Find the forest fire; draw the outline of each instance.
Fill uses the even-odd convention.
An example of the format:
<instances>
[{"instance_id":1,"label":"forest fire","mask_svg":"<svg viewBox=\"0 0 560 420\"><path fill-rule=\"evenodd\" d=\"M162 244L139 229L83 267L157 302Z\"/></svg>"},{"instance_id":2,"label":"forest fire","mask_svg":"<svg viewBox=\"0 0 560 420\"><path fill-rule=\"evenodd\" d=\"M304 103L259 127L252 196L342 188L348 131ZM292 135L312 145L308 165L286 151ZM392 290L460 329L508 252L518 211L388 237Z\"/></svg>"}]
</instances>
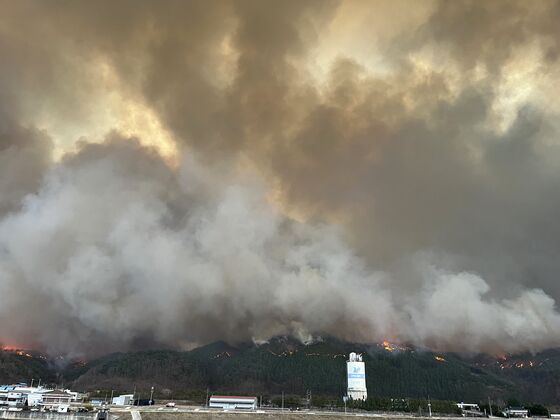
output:
<instances>
[{"instance_id":1,"label":"forest fire","mask_svg":"<svg viewBox=\"0 0 560 420\"><path fill-rule=\"evenodd\" d=\"M277 353L271 350L268 350L269 352L275 356L280 357L285 357L295 355L293 354L297 353L297 350L286 350L281 353Z\"/></svg>"},{"instance_id":2,"label":"forest fire","mask_svg":"<svg viewBox=\"0 0 560 420\"><path fill-rule=\"evenodd\" d=\"M390 342L386 341L383 341L382 346L383 344L384 349L391 352L394 350Z\"/></svg>"},{"instance_id":3,"label":"forest fire","mask_svg":"<svg viewBox=\"0 0 560 420\"><path fill-rule=\"evenodd\" d=\"M543 365L544 361L526 360L518 358L514 358L508 355L502 355L497 358L496 363L500 369L519 369L539 367Z\"/></svg>"},{"instance_id":4,"label":"forest fire","mask_svg":"<svg viewBox=\"0 0 560 420\"><path fill-rule=\"evenodd\" d=\"M547 359L543 360L522 359L522 358L513 356L511 355L503 354L498 356L492 360L488 360L482 363L477 363L476 366L487 367L495 367L501 370L512 369L521 369L534 368L539 367L546 363Z\"/></svg>"},{"instance_id":5,"label":"forest fire","mask_svg":"<svg viewBox=\"0 0 560 420\"><path fill-rule=\"evenodd\" d=\"M0 350L5 351L16 351L20 348L16 345L0 345Z\"/></svg>"},{"instance_id":6,"label":"forest fire","mask_svg":"<svg viewBox=\"0 0 560 420\"><path fill-rule=\"evenodd\" d=\"M21 349L19 346L15 345L0 345L0 350L8 352L12 352L20 356L23 356L31 358L33 357L31 354L26 351Z\"/></svg>"},{"instance_id":7,"label":"forest fire","mask_svg":"<svg viewBox=\"0 0 560 420\"><path fill-rule=\"evenodd\" d=\"M386 340L382 342L382 345L385 351L392 352L405 351L409 350L409 348L402 346L398 344L392 343Z\"/></svg>"},{"instance_id":8,"label":"forest fire","mask_svg":"<svg viewBox=\"0 0 560 420\"><path fill-rule=\"evenodd\" d=\"M501 369L513 369L511 368L518 369L529 368L538 367L543 365L542 361L538 362L536 361L530 360L528 361L519 361L508 363L499 363L500 370Z\"/></svg>"}]
</instances>

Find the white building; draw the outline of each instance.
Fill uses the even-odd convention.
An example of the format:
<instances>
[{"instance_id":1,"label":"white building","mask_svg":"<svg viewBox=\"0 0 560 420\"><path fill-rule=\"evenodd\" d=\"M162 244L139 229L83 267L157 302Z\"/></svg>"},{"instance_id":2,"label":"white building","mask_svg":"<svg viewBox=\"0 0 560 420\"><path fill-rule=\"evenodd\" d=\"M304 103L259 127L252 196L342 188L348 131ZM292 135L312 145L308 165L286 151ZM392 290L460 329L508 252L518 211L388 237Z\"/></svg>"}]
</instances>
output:
<instances>
[{"instance_id":1,"label":"white building","mask_svg":"<svg viewBox=\"0 0 560 420\"><path fill-rule=\"evenodd\" d=\"M480 408L478 404L471 403L467 403L461 402L462 403L457 403L457 407L461 409L461 410L465 410L480 411Z\"/></svg>"},{"instance_id":2,"label":"white building","mask_svg":"<svg viewBox=\"0 0 560 420\"><path fill-rule=\"evenodd\" d=\"M347 397L356 400L363 400L367 399L367 394L365 370L365 363L363 362L362 355L353 352L349 354L349 359L347 362L347 382L348 386L347 391Z\"/></svg>"},{"instance_id":3,"label":"white building","mask_svg":"<svg viewBox=\"0 0 560 420\"><path fill-rule=\"evenodd\" d=\"M9 392L5 387L1 387L0 390L0 409L8 406L8 392Z\"/></svg>"},{"instance_id":4,"label":"white building","mask_svg":"<svg viewBox=\"0 0 560 420\"><path fill-rule=\"evenodd\" d=\"M529 417L529 410L521 407L509 407L503 411L503 414L508 418L516 417L517 418L525 418Z\"/></svg>"},{"instance_id":5,"label":"white building","mask_svg":"<svg viewBox=\"0 0 560 420\"><path fill-rule=\"evenodd\" d=\"M13 385L8 385L0 386L0 407L31 407L46 406L51 408L63 404L69 404L75 402L79 402L83 400L83 395L69 390L56 390L39 387L30 387L25 384L17 384Z\"/></svg>"},{"instance_id":6,"label":"white building","mask_svg":"<svg viewBox=\"0 0 560 420\"><path fill-rule=\"evenodd\" d=\"M461 410L461 413L463 417L470 417L483 416L483 414L480 409L479 405L474 403L468 403L460 402L462 403L457 403L457 407Z\"/></svg>"},{"instance_id":7,"label":"white building","mask_svg":"<svg viewBox=\"0 0 560 420\"><path fill-rule=\"evenodd\" d=\"M27 400L26 395L19 392L10 391L6 391L2 390L0 393L0 408L11 409L20 409L26 406Z\"/></svg>"},{"instance_id":8,"label":"white building","mask_svg":"<svg viewBox=\"0 0 560 420\"><path fill-rule=\"evenodd\" d=\"M29 387L25 385L16 385L14 389L16 392L20 392L26 395L28 407L35 407L39 406L43 404L43 395L51 390L41 387Z\"/></svg>"},{"instance_id":9,"label":"white building","mask_svg":"<svg viewBox=\"0 0 560 420\"><path fill-rule=\"evenodd\" d=\"M45 406L57 406L62 404L64 405L68 405L75 400L75 396L72 394L64 390L50 390L42 394L42 404Z\"/></svg>"},{"instance_id":10,"label":"white building","mask_svg":"<svg viewBox=\"0 0 560 420\"><path fill-rule=\"evenodd\" d=\"M210 408L233 409L240 409L255 410L257 407L257 397L243 396L214 396L214 395L210 397L209 406Z\"/></svg>"},{"instance_id":11,"label":"white building","mask_svg":"<svg viewBox=\"0 0 560 420\"><path fill-rule=\"evenodd\" d=\"M43 401L43 393L41 392L34 392L27 394L27 398L28 406L31 407L36 407L42 405Z\"/></svg>"},{"instance_id":12,"label":"white building","mask_svg":"<svg viewBox=\"0 0 560 420\"><path fill-rule=\"evenodd\" d=\"M133 405L134 399L134 395L132 394L126 394L115 397L113 397L112 402L113 405L123 405L121 406Z\"/></svg>"}]
</instances>

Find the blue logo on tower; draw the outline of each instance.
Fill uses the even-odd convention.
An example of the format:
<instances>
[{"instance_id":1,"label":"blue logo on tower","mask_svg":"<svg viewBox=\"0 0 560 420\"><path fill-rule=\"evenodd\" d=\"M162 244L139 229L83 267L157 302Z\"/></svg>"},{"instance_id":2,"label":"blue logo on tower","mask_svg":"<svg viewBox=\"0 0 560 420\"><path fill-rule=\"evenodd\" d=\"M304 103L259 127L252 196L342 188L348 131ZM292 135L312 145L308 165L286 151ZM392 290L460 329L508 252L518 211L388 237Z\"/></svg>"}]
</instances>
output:
<instances>
[{"instance_id":1,"label":"blue logo on tower","mask_svg":"<svg viewBox=\"0 0 560 420\"><path fill-rule=\"evenodd\" d=\"M352 366L351 365L350 370L348 373L348 378L355 379L360 379L365 378L365 374L360 366Z\"/></svg>"}]
</instances>

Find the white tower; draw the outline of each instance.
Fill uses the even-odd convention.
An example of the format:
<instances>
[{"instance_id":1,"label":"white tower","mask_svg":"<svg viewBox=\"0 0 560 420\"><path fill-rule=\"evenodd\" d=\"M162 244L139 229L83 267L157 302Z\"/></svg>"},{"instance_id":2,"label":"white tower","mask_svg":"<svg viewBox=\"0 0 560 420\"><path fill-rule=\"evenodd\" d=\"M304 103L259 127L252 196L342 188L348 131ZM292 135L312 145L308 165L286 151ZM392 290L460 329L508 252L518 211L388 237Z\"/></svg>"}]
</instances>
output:
<instances>
[{"instance_id":1,"label":"white tower","mask_svg":"<svg viewBox=\"0 0 560 420\"><path fill-rule=\"evenodd\" d=\"M348 384L347 393L347 397L356 400L363 400L367 399L367 392L365 374L365 363L363 362L362 355L353 352L349 354L349 359L347 362L347 378Z\"/></svg>"}]
</instances>

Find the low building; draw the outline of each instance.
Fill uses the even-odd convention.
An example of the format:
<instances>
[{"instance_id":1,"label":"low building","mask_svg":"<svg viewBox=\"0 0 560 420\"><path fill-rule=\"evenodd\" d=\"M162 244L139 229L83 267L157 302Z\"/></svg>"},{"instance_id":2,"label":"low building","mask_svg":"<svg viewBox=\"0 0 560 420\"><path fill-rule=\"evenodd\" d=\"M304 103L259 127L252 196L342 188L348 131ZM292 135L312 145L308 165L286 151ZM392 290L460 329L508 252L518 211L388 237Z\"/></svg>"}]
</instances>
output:
<instances>
[{"instance_id":1,"label":"low building","mask_svg":"<svg viewBox=\"0 0 560 420\"><path fill-rule=\"evenodd\" d=\"M463 417L481 417L484 415L481 411L479 405L474 403L468 403L460 402L462 403L457 403L457 406L460 410Z\"/></svg>"},{"instance_id":2,"label":"low building","mask_svg":"<svg viewBox=\"0 0 560 420\"><path fill-rule=\"evenodd\" d=\"M75 402L75 395L72 394L66 391L58 390L52 390L45 392L42 396L42 404L46 406L65 404L70 404L74 400Z\"/></svg>"},{"instance_id":3,"label":"low building","mask_svg":"<svg viewBox=\"0 0 560 420\"><path fill-rule=\"evenodd\" d=\"M132 405L134 401L134 395L132 394L126 394L115 397L113 397L112 402L113 405L121 405L123 406Z\"/></svg>"},{"instance_id":4,"label":"low building","mask_svg":"<svg viewBox=\"0 0 560 420\"><path fill-rule=\"evenodd\" d=\"M245 396L214 396L214 395L210 397L209 406L211 408L232 409L236 409L255 410L257 407L257 397Z\"/></svg>"},{"instance_id":5,"label":"low building","mask_svg":"<svg viewBox=\"0 0 560 420\"><path fill-rule=\"evenodd\" d=\"M132 405L135 406L147 406L154 405L155 403L155 401L150 399L145 398L139 399L141 398L137 398L133 400Z\"/></svg>"},{"instance_id":6,"label":"low building","mask_svg":"<svg viewBox=\"0 0 560 420\"><path fill-rule=\"evenodd\" d=\"M23 384L16 385L0 385L0 408L7 409L20 409L27 406L27 395L24 393L18 391L17 387Z\"/></svg>"},{"instance_id":7,"label":"low building","mask_svg":"<svg viewBox=\"0 0 560 420\"><path fill-rule=\"evenodd\" d=\"M30 407L37 407L43 404L43 392L34 392L27 394L27 399L29 408Z\"/></svg>"},{"instance_id":8,"label":"low building","mask_svg":"<svg viewBox=\"0 0 560 420\"><path fill-rule=\"evenodd\" d=\"M43 395L52 390L41 387L29 387L25 385L20 386L16 386L14 391L20 392L26 395L27 399L27 403L29 407L37 407L43 405Z\"/></svg>"},{"instance_id":9,"label":"low building","mask_svg":"<svg viewBox=\"0 0 560 420\"><path fill-rule=\"evenodd\" d=\"M457 403L457 407L462 410L469 410L476 411L480 411L480 408L478 404L471 403L467 403L461 402L462 403Z\"/></svg>"},{"instance_id":10,"label":"low building","mask_svg":"<svg viewBox=\"0 0 560 420\"><path fill-rule=\"evenodd\" d=\"M11 409L18 408L24 408L27 404L27 398L25 394L19 392L9 391L0 391L0 407Z\"/></svg>"},{"instance_id":11,"label":"low building","mask_svg":"<svg viewBox=\"0 0 560 420\"><path fill-rule=\"evenodd\" d=\"M0 408L4 408L7 407L8 403L7 405L8 392L12 391L6 386L0 386Z\"/></svg>"},{"instance_id":12,"label":"low building","mask_svg":"<svg viewBox=\"0 0 560 420\"><path fill-rule=\"evenodd\" d=\"M83 401L83 395L77 392L74 392L68 389L62 390L56 390L40 387L31 387L23 383L11 385L0 385L0 407L5 406L14 406L14 398L16 399L15 406L24 406L33 407L46 406L50 408L63 404L68 404Z\"/></svg>"},{"instance_id":13,"label":"low building","mask_svg":"<svg viewBox=\"0 0 560 420\"><path fill-rule=\"evenodd\" d=\"M508 418L525 418L529 417L529 410L522 407L507 407L503 412L504 416Z\"/></svg>"}]
</instances>

